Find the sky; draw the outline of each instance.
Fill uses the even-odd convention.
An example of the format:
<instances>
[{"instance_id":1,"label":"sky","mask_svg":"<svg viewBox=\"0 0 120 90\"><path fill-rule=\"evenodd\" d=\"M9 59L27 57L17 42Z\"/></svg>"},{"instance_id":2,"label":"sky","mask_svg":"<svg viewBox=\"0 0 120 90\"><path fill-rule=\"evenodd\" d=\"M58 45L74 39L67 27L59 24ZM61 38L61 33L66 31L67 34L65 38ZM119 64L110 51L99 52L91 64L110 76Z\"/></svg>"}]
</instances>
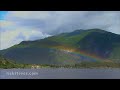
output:
<instances>
[{"instance_id":1,"label":"sky","mask_svg":"<svg viewBox=\"0 0 120 90\"><path fill-rule=\"evenodd\" d=\"M7 13L6 11L0 11L0 20L3 20L5 16Z\"/></svg>"},{"instance_id":2,"label":"sky","mask_svg":"<svg viewBox=\"0 0 120 90\"><path fill-rule=\"evenodd\" d=\"M120 11L0 11L0 50L8 48L16 44L18 44L22 41L34 40L41 39L57 34L65 32L70 32L79 29L89 29L96 28L103 29L107 31L114 32L112 33L120 34Z\"/></svg>"}]
</instances>

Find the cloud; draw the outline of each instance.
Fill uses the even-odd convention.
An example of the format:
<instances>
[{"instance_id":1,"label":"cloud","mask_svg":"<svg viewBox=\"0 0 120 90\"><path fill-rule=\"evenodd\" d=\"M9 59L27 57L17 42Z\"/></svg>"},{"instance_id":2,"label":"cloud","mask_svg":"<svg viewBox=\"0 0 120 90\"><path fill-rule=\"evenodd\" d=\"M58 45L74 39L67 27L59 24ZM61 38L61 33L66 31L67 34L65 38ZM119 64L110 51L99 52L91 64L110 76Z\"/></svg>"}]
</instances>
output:
<instances>
[{"instance_id":1,"label":"cloud","mask_svg":"<svg viewBox=\"0 0 120 90\"><path fill-rule=\"evenodd\" d=\"M8 38L8 40L6 40L2 39L2 46L5 48L11 47L10 46L20 42L20 41L27 40L33 40L38 39L52 35L61 33L65 32L69 32L73 31L77 29L86 29L97 28L104 29L108 31L110 31L114 33L120 34L120 11L9 11L6 16L5 14L4 20L0 21L1 28L0 33L2 33L2 37L0 38L6 38L9 33L14 33L13 36L10 37L13 39ZM10 45L6 46L4 45L8 42L6 41L9 41ZM13 42L14 39L18 40L15 42Z\"/></svg>"},{"instance_id":2,"label":"cloud","mask_svg":"<svg viewBox=\"0 0 120 90\"><path fill-rule=\"evenodd\" d=\"M117 22L120 27L120 11L16 11L18 12L10 11L6 17L7 20L13 21L17 24L23 27L27 27L41 29L42 31L43 32L51 34L54 34L56 32L60 33L62 32L73 31L74 29L81 28L85 29L92 28L96 28L107 29L109 32L109 27L114 26L115 26ZM112 32L117 33L118 30L112 30ZM120 35L120 32L119 33Z\"/></svg>"},{"instance_id":3,"label":"cloud","mask_svg":"<svg viewBox=\"0 0 120 90\"><path fill-rule=\"evenodd\" d=\"M5 31L0 33L0 50L3 49L5 49L19 43L22 41L34 40L38 39L42 38L41 39L50 36L48 34L44 34L41 32L37 30L28 30L24 28L25 29L22 28L20 28L16 30L11 30L13 31L9 30Z\"/></svg>"}]
</instances>

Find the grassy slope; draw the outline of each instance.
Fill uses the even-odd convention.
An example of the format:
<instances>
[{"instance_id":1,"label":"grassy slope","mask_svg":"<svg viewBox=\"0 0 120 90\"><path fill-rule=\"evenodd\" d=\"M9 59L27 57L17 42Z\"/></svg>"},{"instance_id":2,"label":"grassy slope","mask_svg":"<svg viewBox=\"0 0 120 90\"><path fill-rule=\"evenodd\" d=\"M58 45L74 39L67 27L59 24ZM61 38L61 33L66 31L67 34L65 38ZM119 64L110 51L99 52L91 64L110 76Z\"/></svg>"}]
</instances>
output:
<instances>
[{"instance_id":1,"label":"grassy slope","mask_svg":"<svg viewBox=\"0 0 120 90\"><path fill-rule=\"evenodd\" d=\"M6 69L19 68L38 68L36 67L43 68L47 68L51 66L46 65L42 65L28 64L21 64L17 63L12 60L7 59L0 55L0 68L2 69ZM51 67L53 67L52 65Z\"/></svg>"},{"instance_id":2,"label":"grassy slope","mask_svg":"<svg viewBox=\"0 0 120 90\"><path fill-rule=\"evenodd\" d=\"M79 42L83 39L88 35L89 35L93 32L102 32L100 33L104 32L102 33L106 32L102 30L101 30L92 29L88 30L81 32L79 30L76 32L80 34L74 34L74 32L69 33L65 33L54 36L49 37L41 40L31 41L26 41L25 43L25 41L19 44L12 47L10 48L19 48L34 47L51 47L63 45L63 46L67 46L75 48L77 47L77 48L81 45L78 45L78 41Z\"/></svg>"},{"instance_id":3,"label":"grassy slope","mask_svg":"<svg viewBox=\"0 0 120 90\"><path fill-rule=\"evenodd\" d=\"M104 31L105 30L101 30L91 29L92 30L88 30L77 35L68 35L72 33L66 33L55 36L48 38L47 38L48 40L58 42L64 44L62 45L67 47L74 48L79 48L84 50L85 47L89 53L89 51L93 51L93 53L97 53L98 52L94 52L93 49L94 47L94 50L99 49L100 53L97 54L103 56L104 56L107 51L111 53L107 55L106 55L108 59L111 59L109 60L120 62L120 35L116 35L112 33ZM94 42L91 41L94 40ZM104 53L103 54L103 55L100 54Z\"/></svg>"},{"instance_id":4,"label":"grassy slope","mask_svg":"<svg viewBox=\"0 0 120 90\"><path fill-rule=\"evenodd\" d=\"M120 64L119 63L107 62L84 62L73 65L38 65L24 64L18 64L10 60L4 58L0 56L0 68L6 69L15 68L32 68L33 65L35 69L36 68L38 67L39 68L58 68L62 67L67 68L120 68Z\"/></svg>"},{"instance_id":5,"label":"grassy slope","mask_svg":"<svg viewBox=\"0 0 120 90\"><path fill-rule=\"evenodd\" d=\"M15 48L19 48L34 47L53 47L58 48L58 47L62 49L63 48L74 48L72 49L80 48L80 44L77 43L81 41L86 37L89 36L91 33L96 32L102 33L106 33L106 32L102 30L90 29L92 30L88 30L84 32L80 32L80 34L73 35L73 33L68 33L60 34L56 36L49 37L45 39L41 40L34 41L24 42L18 45L16 45L12 47L5 51L6 52L11 49ZM109 59L113 61L118 61L116 62L120 61L119 58L120 60L120 47L119 47L120 45L117 45L117 48L116 46L116 44L114 49L113 47L113 50L109 58ZM57 61L61 63L61 62L64 63L62 62L66 63L69 58L70 62L71 65L71 63L73 64L74 62L69 55L61 54L60 52L59 56L57 53L55 58L56 60ZM94 63L94 65L98 65L99 67L99 65L104 66L104 64L102 63ZM100 44L99 40L100 42L99 38L92 37L98 41L97 43L100 45L99 42ZM107 61L107 65L109 63L109 65L117 65L112 63L114 62L108 62ZM93 64L88 63L85 62L82 66L86 65L86 63L89 67L89 64L91 65ZM105 41L104 43L101 39L102 44L101 42L101 45L104 45ZM88 44L90 43L86 44L86 45L90 45ZM106 62L105 65L106 67ZM82 65L77 65L80 66ZM102 38L104 38L103 36ZM120 43L116 43L118 44ZM85 46L84 44L83 46ZM107 42L107 39L106 40Z\"/></svg>"},{"instance_id":6,"label":"grassy slope","mask_svg":"<svg viewBox=\"0 0 120 90\"><path fill-rule=\"evenodd\" d=\"M112 52L109 59L115 62L119 62L120 64L120 47L116 47L112 50L114 51Z\"/></svg>"},{"instance_id":7,"label":"grassy slope","mask_svg":"<svg viewBox=\"0 0 120 90\"><path fill-rule=\"evenodd\" d=\"M6 59L1 56L0 57L0 68L7 68L5 69L10 68L18 68L18 67L20 68L25 67L21 64L22 65L17 64L14 62L8 59Z\"/></svg>"},{"instance_id":8,"label":"grassy slope","mask_svg":"<svg viewBox=\"0 0 120 90\"><path fill-rule=\"evenodd\" d=\"M72 46L73 47L77 47L77 44L76 43L78 42L83 38L89 34L89 32L81 32L80 34L76 35L69 35L69 33L63 34L62 34L48 38L47 39L51 41L54 41L60 43L64 45ZM70 34L71 34L71 33L70 32Z\"/></svg>"}]
</instances>

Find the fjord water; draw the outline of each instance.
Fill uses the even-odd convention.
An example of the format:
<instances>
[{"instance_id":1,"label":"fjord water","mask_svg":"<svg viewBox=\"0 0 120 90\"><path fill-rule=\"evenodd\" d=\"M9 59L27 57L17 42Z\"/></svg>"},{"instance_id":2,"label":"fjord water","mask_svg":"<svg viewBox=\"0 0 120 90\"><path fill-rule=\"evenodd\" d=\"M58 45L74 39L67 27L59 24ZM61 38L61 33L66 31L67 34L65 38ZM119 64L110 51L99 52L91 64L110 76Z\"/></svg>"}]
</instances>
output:
<instances>
[{"instance_id":1,"label":"fjord water","mask_svg":"<svg viewBox=\"0 0 120 90\"><path fill-rule=\"evenodd\" d=\"M42 68L40 69L1 69L0 72L0 79L120 79L120 69L76 69L60 68L50 68L46 69L48 68L44 69L46 68ZM22 75L22 74L19 73L35 73L33 74L26 74ZM15 73L17 72L20 74L15 74ZM11 73L14 73L14 74L9 74Z\"/></svg>"}]
</instances>

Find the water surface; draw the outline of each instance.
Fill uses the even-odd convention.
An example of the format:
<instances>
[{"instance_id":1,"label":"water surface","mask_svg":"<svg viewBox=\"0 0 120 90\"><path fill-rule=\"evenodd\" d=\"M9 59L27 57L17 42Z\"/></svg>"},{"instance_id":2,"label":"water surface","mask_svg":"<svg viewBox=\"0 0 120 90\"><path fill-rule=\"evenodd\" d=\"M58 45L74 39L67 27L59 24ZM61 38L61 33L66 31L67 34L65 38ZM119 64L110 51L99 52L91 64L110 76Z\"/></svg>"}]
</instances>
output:
<instances>
[{"instance_id":1,"label":"water surface","mask_svg":"<svg viewBox=\"0 0 120 90\"><path fill-rule=\"evenodd\" d=\"M78 69L58 68L53 69L49 68L49 69L42 68L40 69L0 69L0 79L120 79L120 69Z\"/></svg>"}]
</instances>

